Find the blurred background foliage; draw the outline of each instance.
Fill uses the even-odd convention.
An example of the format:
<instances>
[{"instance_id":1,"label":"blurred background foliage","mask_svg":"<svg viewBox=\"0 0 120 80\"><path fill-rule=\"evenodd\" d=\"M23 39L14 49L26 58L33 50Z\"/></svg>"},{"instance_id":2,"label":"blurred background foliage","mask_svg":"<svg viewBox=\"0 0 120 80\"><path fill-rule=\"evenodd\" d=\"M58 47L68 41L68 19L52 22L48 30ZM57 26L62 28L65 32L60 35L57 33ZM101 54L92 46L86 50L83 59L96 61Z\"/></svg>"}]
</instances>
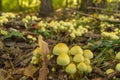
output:
<instances>
[{"instance_id":1,"label":"blurred background foliage","mask_svg":"<svg viewBox=\"0 0 120 80\"><path fill-rule=\"evenodd\" d=\"M28 12L35 11L39 11L40 5L40 1L42 0L0 0L1 1L0 6L1 4L2 10L3 12L7 12L11 11L14 12L23 11L24 13L24 11ZM52 4L54 8L54 9L63 8L69 7L70 8L74 8L78 5L79 6L81 2L82 1L84 0L52 0ZM120 0L107 0L107 4L105 5L107 5L107 9L110 10L112 10L119 6L120 2ZM103 0L93 0L93 2L98 3L98 4Z\"/></svg>"}]
</instances>

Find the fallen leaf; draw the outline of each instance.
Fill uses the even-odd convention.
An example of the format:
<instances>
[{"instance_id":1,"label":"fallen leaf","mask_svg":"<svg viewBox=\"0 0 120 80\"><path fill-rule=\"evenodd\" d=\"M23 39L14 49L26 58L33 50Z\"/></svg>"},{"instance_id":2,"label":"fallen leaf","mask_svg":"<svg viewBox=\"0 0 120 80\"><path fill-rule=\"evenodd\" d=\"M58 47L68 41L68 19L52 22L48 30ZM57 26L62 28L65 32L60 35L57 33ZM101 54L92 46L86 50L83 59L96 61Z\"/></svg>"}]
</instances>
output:
<instances>
[{"instance_id":1,"label":"fallen leaf","mask_svg":"<svg viewBox=\"0 0 120 80\"><path fill-rule=\"evenodd\" d=\"M21 74L21 76L24 72L25 68L21 68L16 70L15 70L13 74L14 75L16 75Z\"/></svg>"},{"instance_id":2,"label":"fallen leaf","mask_svg":"<svg viewBox=\"0 0 120 80\"><path fill-rule=\"evenodd\" d=\"M2 43L4 42L0 41L0 49L3 49L4 44Z\"/></svg>"},{"instance_id":3,"label":"fallen leaf","mask_svg":"<svg viewBox=\"0 0 120 80\"><path fill-rule=\"evenodd\" d=\"M37 70L38 69L34 67L36 66L30 65L26 67L24 71L24 75L31 77L33 77L33 75Z\"/></svg>"},{"instance_id":4,"label":"fallen leaf","mask_svg":"<svg viewBox=\"0 0 120 80\"><path fill-rule=\"evenodd\" d=\"M46 80L47 78L48 71L47 64L48 66L48 61L47 54L51 53L50 52L48 46L48 44L44 41L43 40L41 34L38 38L38 44L40 49L40 53L42 56L43 60L42 67L39 71L39 75L38 80Z\"/></svg>"},{"instance_id":5,"label":"fallen leaf","mask_svg":"<svg viewBox=\"0 0 120 80\"><path fill-rule=\"evenodd\" d=\"M2 69L0 69L0 80L5 80L7 76L7 71L6 71Z\"/></svg>"}]
</instances>

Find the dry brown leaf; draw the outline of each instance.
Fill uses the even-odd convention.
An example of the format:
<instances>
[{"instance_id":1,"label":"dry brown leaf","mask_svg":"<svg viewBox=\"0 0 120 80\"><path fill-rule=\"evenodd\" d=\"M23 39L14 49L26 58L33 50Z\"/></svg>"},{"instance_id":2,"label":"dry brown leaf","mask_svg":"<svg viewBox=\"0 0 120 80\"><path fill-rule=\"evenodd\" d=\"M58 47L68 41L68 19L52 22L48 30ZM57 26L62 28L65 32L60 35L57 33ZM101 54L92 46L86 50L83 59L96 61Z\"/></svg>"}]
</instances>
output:
<instances>
[{"instance_id":1,"label":"dry brown leaf","mask_svg":"<svg viewBox=\"0 0 120 80\"><path fill-rule=\"evenodd\" d=\"M15 70L13 74L14 75L16 75L21 74L21 76L24 72L25 68L21 68L16 70Z\"/></svg>"},{"instance_id":2,"label":"dry brown leaf","mask_svg":"<svg viewBox=\"0 0 120 80\"><path fill-rule=\"evenodd\" d=\"M5 70L1 69L0 70L0 80L5 80L7 76L7 72Z\"/></svg>"},{"instance_id":3,"label":"dry brown leaf","mask_svg":"<svg viewBox=\"0 0 120 80\"><path fill-rule=\"evenodd\" d=\"M33 77L33 74L37 71L37 67L36 69L33 65L30 65L26 67L24 71L24 75L31 77Z\"/></svg>"},{"instance_id":4,"label":"dry brown leaf","mask_svg":"<svg viewBox=\"0 0 120 80\"><path fill-rule=\"evenodd\" d=\"M47 54L51 53L50 52L48 46L48 45L44 40L43 42L42 36L39 36L38 39L38 43L40 50L40 54L42 55L43 61L42 67L39 71L39 75L38 80L46 80L47 79L48 69L47 67L48 63Z\"/></svg>"},{"instance_id":5,"label":"dry brown leaf","mask_svg":"<svg viewBox=\"0 0 120 80\"><path fill-rule=\"evenodd\" d=\"M94 80L106 80L103 78L93 78L95 79L91 79Z\"/></svg>"},{"instance_id":6,"label":"dry brown leaf","mask_svg":"<svg viewBox=\"0 0 120 80\"><path fill-rule=\"evenodd\" d=\"M4 44L2 43L4 42L0 41L0 49L3 49Z\"/></svg>"}]
</instances>

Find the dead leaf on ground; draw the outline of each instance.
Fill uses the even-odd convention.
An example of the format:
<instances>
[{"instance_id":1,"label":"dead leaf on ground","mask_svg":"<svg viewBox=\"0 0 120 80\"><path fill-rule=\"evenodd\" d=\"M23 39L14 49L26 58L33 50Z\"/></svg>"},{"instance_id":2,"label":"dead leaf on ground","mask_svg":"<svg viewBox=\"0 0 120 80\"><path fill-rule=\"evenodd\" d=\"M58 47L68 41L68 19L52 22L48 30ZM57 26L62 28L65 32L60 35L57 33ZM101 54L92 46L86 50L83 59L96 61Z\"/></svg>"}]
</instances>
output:
<instances>
[{"instance_id":1,"label":"dead leaf on ground","mask_svg":"<svg viewBox=\"0 0 120 80\"><path fill-rule=\"evenodd\" d=\"M7 76L7 71L6 71L2 69L0 69L0 80L5 80Z\"/></svg>"},{"instance_id":2,"label":"dead leaf on ground","mask_svg":"<svg viewBox=\"0 0 120 80\"><path fill-rule=\"evenodd\" d=\"M4 44L2 43L4 42L0 41L0 49L3 49Z\"/></svg>"},{"instance_id":3,"label":"dead leaf on ground","mask_svg":"<svg viewBox=\"0 0 120 80\"><path fill-rule=\"evenodd\" d=\"M34 66L32 65L29 65L29 66L25 68L24 75L31 77L33 77L33 75L37 70L38 69Z\"/></svg>"},{"instance_id":4,"label":"dead leaf on ground","mask_svg":"<svg viewBox=\"0 0 120 80\"><path fill-rule=\"evenodd\" d=\"M38 43L40 50L41 51L39 51L42 56L43 60L42 67L39 71L39 75L38 80L46 80L47 79L48 69L47 67L48 63L47 54L51 53L50 52L48 45L45 41L43 41L41 34L38 38Z\"/></svg>"},{"instance_id":5,"label":"dead leaf on ground","mask_svg":"<svg viewBox=\"0 0 120 80\"><path fill-rule=\"evenodd\" d=\"M91 79L94 80L106 80L103 78L93 78L95 79Z\"/></svg>"}]
</instances>

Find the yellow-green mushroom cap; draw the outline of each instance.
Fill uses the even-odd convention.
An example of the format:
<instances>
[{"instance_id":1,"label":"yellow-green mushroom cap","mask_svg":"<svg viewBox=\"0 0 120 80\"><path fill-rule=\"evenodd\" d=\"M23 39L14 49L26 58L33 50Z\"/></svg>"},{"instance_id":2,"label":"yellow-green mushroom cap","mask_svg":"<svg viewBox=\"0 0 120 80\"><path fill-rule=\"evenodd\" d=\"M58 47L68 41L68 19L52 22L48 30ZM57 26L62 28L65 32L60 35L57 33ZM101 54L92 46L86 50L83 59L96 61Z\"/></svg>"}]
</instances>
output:
<instances>
[{"instance_id":1,"label":"yellow-green mushroom cap","mask_svg":"<svg viewBox=\"0 0 120 80\"><path fill-rule=\"evenodd\" d=\"M120 53L119 51L116 55L116 59L120 59Z\"/></svg>"},{"instance_id":2,"label":"yellow-green mushroom cap","mask_svg":"<svg viewBox=\"0 0 120 80\"><path fill-rule=\"evenodd\" d=\"M87 70L87 66L84 62L80 62L77 66L77 69L82 72L85 72Z\"/></svg>"},{"instance_id":3,"label":"yellow-green mushroom cap","mask_svg":"<svg viewBox=\"0 0 120 80\"><path fill-rule=\"evenodd\" d=\"M34 56L33 55L31 62L33 64L39 64L39 60L40 62L39 57L35 56Z\"/></svg>"},{"instance_id":4,"label":"yellow-green mushroom cap","mask_svg":"<svg viewBox=\"0 0 120 80\"><path fill-rule=\"evenodd\" d=\"M114 69L110 69L112 68L106 70L106 74L110 74L110 73L114 72Z\"/></svg>"},{"instance_id":5,"label":"yellow-green mushroom cap","mask_svg":"<svg viewBox=\"0 0 120 80\"><path fill-rule=\"evenodd\" d=\"M88 65L90 64L90 59L86 58L84 58L84 63Z\"/></svg>"},{"instance_id":6,"label":"yellow-green mushroom cap","mask_svg":"<svg viewBox=\"0 0 120 80\"><path fill-rule=\"evenodd\" d=\"M120 72L120 63L118 63L115 68L116 70L116 71Z\"/></svg>"},{"instance_id":7,"label":"yellow-green mushroom cap","mask_svg":"<svg viewBox=\"0 0 120 80\"><path fill-rule=\"evenodd\" d=\"M67 73L71 74L75 74L77 70L76 67L77 66L73 63L72 63L68 64L68 65L65 70Z\"/></svg>"},{"instance_id":8,"label":"yellow-green mushroom cap","mask_svg":"<svg viewBox=\"0 0 120 80\"><path fill-rule=\"evenodd\" d=\"M92 71L92 67L89 65L87 65L87 70L86 71L87 73L91 73Z\"/></svg>"},{"instance_id":9,"label":"yellow-green mushroom cap","mask_svg":"<svg viewBox=\"0 0 120 80\"><path fill-rule=\"evenodd\" d=\"M83 51L84 58L85 57L90 59L93 58L93 54L91 50L87 49Z\"/></svg>"},{"instance_id":10,"label":"yellow-green mushroom cap","mask_svg":"<svg viewBox=\"0 0 120 80\"><path fill-rule=\"evenodd\" d=\"M73 46L69 51L70 54L73 55L77 54L78 53L83 54L83 51L81 47L79 46Z\"/></svg>"},{"instance_id":11,"label":"yellow-green mushroom cap","mask_svg":"<svg viewBox=\"0 0 120 80\"><path fill-rule=\"evenodd\" d=\"M64 66L69 64L70 62L70 56L69 58L68 54L64 53L61 53L57 58L57 64L60 65Z\"/></svg>"},{"instance_id":12,"label":"yellow-green mushroom cap","mask_svg":"<svg viewBox=\"0 0 120 80\"><path fill-rule=\"evenodd\" d=\"M64 43L58 43L58 44L54 46L53 50L53 54L56 55L60 55L62 53L68 53L69 49L67 45Z\"/></svg>"},{"instance_id":13,"label":"yellow-green mushroom cap","mask_svg":"<svg viewBox=\"0 0 120 80\"><path fill-rule=\"evenodd\" d=\"M79 63L79 62L83 62L84 60L84 56L82 54L78 53L73 57L73 61Z\"/></svg>"}]
</instances>

